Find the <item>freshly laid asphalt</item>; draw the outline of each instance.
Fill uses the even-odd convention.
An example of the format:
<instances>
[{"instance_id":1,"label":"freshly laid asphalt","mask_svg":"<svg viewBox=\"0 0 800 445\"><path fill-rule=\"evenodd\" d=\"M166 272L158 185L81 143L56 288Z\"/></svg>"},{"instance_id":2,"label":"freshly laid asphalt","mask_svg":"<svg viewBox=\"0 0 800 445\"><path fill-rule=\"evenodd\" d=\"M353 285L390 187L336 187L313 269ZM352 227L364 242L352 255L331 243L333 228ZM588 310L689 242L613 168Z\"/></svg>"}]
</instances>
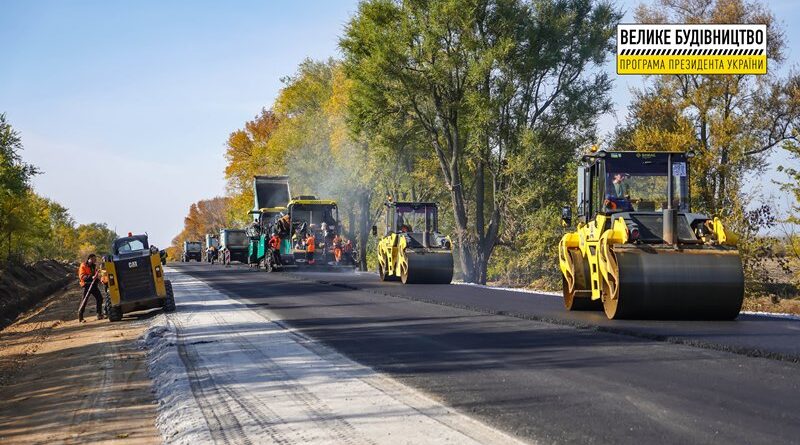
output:
<instances>
[{"instance_id":1,"label":"freshly laid asphalt","mask_svg":"<svg viewBox=\"0 0 800 445\"><path fill-rule=\"evenodd\" d=\"M379 282L374 274L290 273L267 273L246 268L173 263L174 268L203 281L281 323L329 345L353 359L423 391L446 404L526 440L544 443L800 443L800 321L744 314L731 322L673 321L608 321L601 312L566 313L558 297L461 285L406 285Z\"/></svg>"}]
</instances>

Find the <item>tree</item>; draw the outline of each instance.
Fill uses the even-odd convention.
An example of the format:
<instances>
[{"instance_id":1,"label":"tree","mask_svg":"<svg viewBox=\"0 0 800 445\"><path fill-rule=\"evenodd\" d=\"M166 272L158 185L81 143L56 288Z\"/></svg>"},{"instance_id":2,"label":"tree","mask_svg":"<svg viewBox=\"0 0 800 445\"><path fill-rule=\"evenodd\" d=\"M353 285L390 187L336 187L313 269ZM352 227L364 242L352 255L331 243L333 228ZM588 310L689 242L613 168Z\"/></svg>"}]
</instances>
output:
<instances>
[{"instance_id":1,"label":"tree","mask_svg":"<svg viewBox=\"0 0 800 445\"><path fill-rule=\"evenodd\" d=\"M609 108L608 93L611 84L607 76L591 70L604 62L610 50L610 41L620 16L608 3L577 0L526 2L519 0L373 0L363 2L341 41L347 73L354 81L351 112L356 131L384 130L402 118L412 120L412 126L421 130L430 154L438 161L442 182L450 196L461 267L466 281L485 283L488 263L500 236L503 217L507 212L510 198L520 191L507 170L509 159L524 158L532 146L525 141L546 140L548 135L573 134L581 140L594 131L595 117Z\"/></svg>"},{"instance_id":2,"label":"tree","mask_svg":"<svg viewBox=\"0 0 800 445\"><path fill-rule=\"evenodd\" d=\"M634 150L691 150L697 155L692 159L692 202L694 210L722 217L728 226L740 234L739 250L742 256L748 290L753 290L772 278L766 262L774 256L775 240L759 236L761 232L775 225L774 209L767 205L750 205L758 201L757 197L743 195L744 181L765 171L768 154L782 146L790 150L798 147L795 129L800 118L800 76L792 73L784 79L775 74L760 75L674 75L652 76L647 86L636 91L629 112L628 122L616 132L614 148ZM767 25L767 54L770 73L774 73L783 61L785 45L784 35L772 13L762 3L737 0L659 0L651 6L640 6L636 12L636 20L643 23L753 23Z\"/></svg>"},{"instance_id":3,"label":"tree","mask_svg":"<svg viewBox=\"0 0 800 445\"><path fill-rule=\"evenodd\" d=\"M762 171L765 167L767 154L784 143L794 144L797 140L792 130L800 114L800 77L793 75L785 79L772 74L762 76L742 75L692 75L653 76L649 86L635 92L627 124L617 132L615 147L639 150L693 150L697 155L693 160L693 191L694 203L698 209L722 216L741 215L740 195L743 181L751 173ZM784 36L773 15L761 3L746 3L741 0L662 0L651 6L641 6L636 12L637 21L644 23L755 23L768 25L767 54L772 73L783 60Z\"/></svg>"},{"instance_id":4,"label":"tree","mask_svg":"<svg viewBox=\"0 0 800 445\"><path fill-rule=\"evenodd\" d=\"M246 122L244 128L231 133L227 141L225 177L227 181L228 194L231 198L229 204L230 218L243 222L248 211L252 209L253 201L253 176L258 175L273 174L277 171L283 170L284 166L280 163L281 159L273 153L269 153L269 142L273 134L277 130L279 122L275 114L270 110L262 109L260 114L250 121Z\"/></svg>"},{"instance_id":5,"label":"tree","mask_svg":"<svg viewBox=\"0 0 800 445\"><path fill-rule=\"evenodd\" d=\"M230 205L231 199L226 197L217 197L207 200L201 200L191 205L188 213L184 220L184 229L172 240L172 245L181 249L184 241L205 241L205 234L219 234L222 228L232 227L233 223L230 218Z\"/></svg>"},{"instance_id":6,"label":"tree","mask_svg":"<svg viewBox=\"0 0 800 445\"><path fill-rule=\"evenodd\" d=\"M14 233L23 230L26 224L23 204L26 204L30 187L30 178L39 172L34 166L23 162L19 153L23 148L21 137L17 131L8 122L5 113L0 113L0 245L4 244L9 258L12 252L12 238Z\"/></svg>"},{"instance_id":7,"label":"tree","mask_svg":"<svg viewBox=\"0 0 800 445\"><path fill-rule=\"evenodd\" d=\"M119 236L104 223L80 224L76 229L78 248L78 259L84 259L91 253L102 256L110 254L113 241Z\"/></svg>"}]
</instances>

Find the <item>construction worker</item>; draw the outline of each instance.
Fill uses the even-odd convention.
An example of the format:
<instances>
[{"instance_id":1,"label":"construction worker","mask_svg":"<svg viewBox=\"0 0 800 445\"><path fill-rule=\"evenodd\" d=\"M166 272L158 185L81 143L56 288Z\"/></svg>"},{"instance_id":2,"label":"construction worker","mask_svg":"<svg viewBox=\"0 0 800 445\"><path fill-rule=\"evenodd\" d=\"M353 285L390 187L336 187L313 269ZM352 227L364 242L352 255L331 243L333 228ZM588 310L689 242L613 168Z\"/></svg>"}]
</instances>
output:
<instances>
[{"instance_id":1,"label":"construction worker","mask_svg":"<svg viewBox=\"0 0 800 445\"><path fill-rule=\"evenodd\" d=\"M279 237L277 232L273 232L271 237L269 240L268 245L270 248L273 259L274 265L281 265L280 252L281 238Z\"/></svg>"},{"instance_id":2,"label":"construction worker","mask_svg":"<svg viewBox=\"0 0 800 445\"><path fill-rule=\"evenodd\" d=\"M353 246L352 241L348 239L344 243L342 248L346 258L348 262L348 264L354 264L355 260L353 256Z\"/></svg>"},{"instance_id":3,"label":"construction worker","mask_svg":"<svg viewBox=\"0 0 800 445\"><path fill-rule=\"evenodd\" d=\"M213 265L216 259L217 255L217 251L215 247L215 246L212 245L207 248L206 253L207 257L207 261Z\"/></svg>"},{"instance_id":4,"label":"construction worker","mask_svg":"<svg viewBox=\"0 0 800 445\"><path fill-rule=\"evenodd\" d=\"M315 243L316 243L313 230L310 230L305 240L306 246L306 258L307 264L311 265L315 264L314 254L315 252Z\"/></svg>"},{"instance_id":5,"label":"construction worker","mask_svg":"<svg viewBox=\"0 0 800 445\"><path fill-rule=\"evenodd\" d=\"M97 318L99 320L104 318L102 306L102 296L100 290L101 272L96 266L96 254L89 254L85 262L81 263L78 270L78 276L80 284L83 290L81 302L79 308L79 321L84 323L84 312L90 295L95 297Z\"/></svg>"},{"instance_id":6,"label":"construction worker","mask_svg":"<svg viewBox=\"0 0 800 445\"><path fill-rule=\"evenodd\" d=\"M340 235L336 234L333 239L332 244L335 262L338 264L340 263L343 251L343 240Z\"/></svg>"}]
</instances>

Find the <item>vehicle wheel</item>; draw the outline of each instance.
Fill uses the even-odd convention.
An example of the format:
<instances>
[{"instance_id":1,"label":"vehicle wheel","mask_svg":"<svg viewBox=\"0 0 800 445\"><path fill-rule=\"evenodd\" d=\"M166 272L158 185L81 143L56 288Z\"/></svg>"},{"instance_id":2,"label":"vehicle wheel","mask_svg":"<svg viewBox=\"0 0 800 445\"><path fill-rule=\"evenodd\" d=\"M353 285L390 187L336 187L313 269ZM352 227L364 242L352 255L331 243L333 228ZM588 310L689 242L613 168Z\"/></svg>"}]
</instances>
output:
<instances>
[{"instance_id":1,"label":"vehicle wheel","mask_svg":"<svg viewBox=\"0 0 800 445\"><path fill-rule=\"evenodd\" d=\"M121 321L123 316L121 308L118 306L114 306L111 304L110 295L106 294L104 300L104 309L108 318L109 322L116 322Z\"/></svg>"},{"instance_id":2,"label":"vehicle wheel","mask_svg":"<svg viewBox=\"0 0 800 445\"><path fill-rule=\"evenodd\" d=\"M171 285L171 281L165 279L166 296L164 300L163 307L164 312L170 313L175 311L176 307L173 290Z\"/></svg>"}]
</instances>

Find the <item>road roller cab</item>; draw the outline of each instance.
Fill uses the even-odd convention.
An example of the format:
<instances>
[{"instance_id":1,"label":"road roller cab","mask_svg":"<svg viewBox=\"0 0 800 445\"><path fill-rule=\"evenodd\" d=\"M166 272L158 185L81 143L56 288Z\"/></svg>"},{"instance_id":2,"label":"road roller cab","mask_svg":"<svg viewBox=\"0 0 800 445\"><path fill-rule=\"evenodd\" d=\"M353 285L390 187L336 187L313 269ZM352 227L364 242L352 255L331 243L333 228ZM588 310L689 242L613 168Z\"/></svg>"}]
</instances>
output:
<instances>
[{"instance_id":1,"label":"road roller cab","mask_svg":"<svg viewBox=\"0 0 800 445\"><path fill-rule=\"evenodd\" d=\"M564 304L568 310L604 310L608 318L734 319L740 311L744 293L743 269L734 234L727 231L719 219L692 212L689 187L691 154L676 152L614 152L598 151L584 156L578 170L577 229L562 236L559 246L559 264L563 277ZM564 224L571 225L571 209L565 208L563 214Z\"/></svg>"},{"instance_id":2,"label":"road roller cab","mask_svg":"<svg viewBox=\"0 0 800 445\"><path fill-rule=\"evenodd\" d=\"M110 321L120 321L124 313L138 310L161 307L166 312L171 312L175 310L175 303L170 281L165 279L163 268L164 261L163 256L157 248L149 245L147 235L130 235L114 241L112 247L112 255L105 257L103 266L107 287L105 298L105 309Z\"/></svg>"},{"instance_id":3,"label":"road roller cab","mask_svg":"<svg viewBox=\"0 0 800 445\"><path fill-rule=\"evenodd\" d=\"M403 283L429 283L448 284L452 281L453 269L452 243L450 238L441 234L438 227L438 207L436 203L428 202L385 202L384 233L378 244L378 272L382 281L387 281L400 279ZM377 236L378 227L374 225L373 232Z\"/></svg>"}]
</instances>

